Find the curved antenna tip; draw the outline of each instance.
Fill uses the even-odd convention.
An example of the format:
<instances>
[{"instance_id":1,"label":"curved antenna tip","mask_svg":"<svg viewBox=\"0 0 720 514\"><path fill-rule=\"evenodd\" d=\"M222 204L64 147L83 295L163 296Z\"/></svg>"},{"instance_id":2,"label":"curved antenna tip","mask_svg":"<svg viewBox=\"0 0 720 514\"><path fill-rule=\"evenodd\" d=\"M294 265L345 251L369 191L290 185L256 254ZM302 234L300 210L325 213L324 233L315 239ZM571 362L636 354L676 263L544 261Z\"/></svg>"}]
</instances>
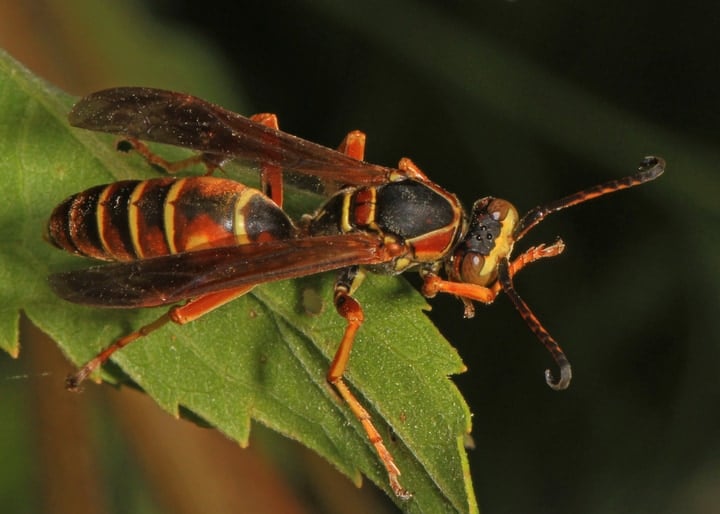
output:
<instances>
[{"instance_id":1,"label":"curved antenna tip","mask_svg":"<svg viewBox=\"0 0 720 514\"><path fill-rule=\"evenodd\" d=\"M559 391L567 389L572 379L572 372L570 362L565 362L560 365L560 378L556 381L552 373L548 368L545 372L545 379L548 386L555 391Z\"/></svg>"},{"instance_id":2,"label":"curved antenna tip","mask_svg":"<svg viewBox=\"0 0 720 514\"><path fill-rule=\"evenodd\" d=\"M638 167L638 170L640 177L643 182L652 180L658 177L665 171L666 163L663 158L656 156L645 156Z\"/></svg>"}]
</instances>

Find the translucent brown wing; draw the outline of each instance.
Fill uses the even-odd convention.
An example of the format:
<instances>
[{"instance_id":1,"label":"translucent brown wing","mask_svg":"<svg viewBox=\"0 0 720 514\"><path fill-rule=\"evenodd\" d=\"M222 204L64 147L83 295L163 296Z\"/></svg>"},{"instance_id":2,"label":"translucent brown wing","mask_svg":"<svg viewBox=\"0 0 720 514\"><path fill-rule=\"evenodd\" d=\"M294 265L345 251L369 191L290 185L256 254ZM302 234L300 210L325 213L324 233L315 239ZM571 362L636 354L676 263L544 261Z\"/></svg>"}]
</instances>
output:
<instances>
[{"instance_id":1,"label":"translucent brown wing","mask_svg":"<svg viewBox=\"0 0 720 514\"><path fill-rule=\"evenodd\" d=\"M393 169L356 160L342 153L257 123L245 117L193 96L175 92L149 88L123 87L98 91L79 100L68 115L71 126L189 148L203 152L225 156L255 165L265 164L276 165L286 170L349 184L378 184L386 182Z\"/></svg>"},{"instance_id":2,"label":"translucent brown wing","mask_svg":"<svg viewBox=\"0 0 720 514\"><path fill-rule=\"evenodd\" d=\"M392 251L383 246L376 236L359 233L334 236L324 236L199 250L133 262L96 266L85 269L54 274L49 277L50 286L57 295L70 302L91 306L125 308L148 307L170 304L204 294L245 285L254 285L313 274L354 265L380 264L394 258Z\"/></svg>"}]
</instances>

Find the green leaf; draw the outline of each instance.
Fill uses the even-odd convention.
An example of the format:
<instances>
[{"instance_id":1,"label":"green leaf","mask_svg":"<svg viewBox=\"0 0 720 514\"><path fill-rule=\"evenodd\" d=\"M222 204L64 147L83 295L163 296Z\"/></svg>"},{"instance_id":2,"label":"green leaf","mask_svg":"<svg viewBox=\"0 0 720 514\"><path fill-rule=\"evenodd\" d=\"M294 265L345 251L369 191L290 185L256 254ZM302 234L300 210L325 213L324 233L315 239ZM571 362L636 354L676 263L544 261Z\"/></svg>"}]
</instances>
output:
<instances>
[{"instance_id":1,"label":"green leaf","mask_svg":"<svg viewBox=\"0 0 720 514\"><path fill-rule=\"evenodd\" d=\"M331 304L333 276L320 276L257 287L253 292L188 325L165 327L118 353L104 371L104 377L113 380L131 379L169 413L189 412L214 426L243 445L247 445L252 418L312 448L359 484L361 473L390 493L385 472L357 420L326 384L325 375L345 326ZM0 164L4 179L5 200L0 206L0 291L3 307L0 316L0 346L14 356L18 354L18 315L22 309L36 325L54 338L73 363L82 364L112 340L158 317L165 309L126 311L104 310L76 306L56 299L46 285L47 274L89 264L50 247L41 236L52 208L69 195L92 186L122 179L154 176L152 170L136 157L116 154L111 136L69 128L65 116L74 100L37 79L6 56L0 54L0 106L4 116L0 129ZM477 512L463 441L470 428L470 411L448 376L465 370L461 360L421 311L428 308L423 298L402 279L371 275L356 295L364 307L367 320L359 332L346 375L348 383L369 410L402 472L401 483L415 494L412 500L398 503L406 512ZM307 292L317 291L324 300L317 314L309 315L304 305Z\"/></svg>"}]
</instances>

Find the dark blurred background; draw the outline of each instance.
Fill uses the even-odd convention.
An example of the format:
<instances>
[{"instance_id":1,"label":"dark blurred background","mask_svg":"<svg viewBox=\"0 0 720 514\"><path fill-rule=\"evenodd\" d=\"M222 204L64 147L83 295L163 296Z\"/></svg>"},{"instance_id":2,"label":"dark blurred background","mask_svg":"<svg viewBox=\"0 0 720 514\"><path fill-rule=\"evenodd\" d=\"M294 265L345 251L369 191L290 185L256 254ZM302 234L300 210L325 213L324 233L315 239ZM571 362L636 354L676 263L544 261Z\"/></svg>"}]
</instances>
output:
<instances>
[{"instance_id":1,"label":"dark blurred background","mask_svg":"<svg viewBox=\"0 0 720 514\"><path fill-rule=\"evenodd\" d=\"M368 133L367 159L389 166L408 155L435 181L458 194L466 205L487 194L509 199L522 211L587 186L631 173L645 154L658 154L668 161L668 171L657 182L604 198L551 217L523 243L552 242L560 234L568 246L564 256L531 267L515 280L519 291L566 350L576 376L569 391L555 394L544 385L541 373L551 362L504 296L491 307L479 307L475 320L463 320L461 304L450 298L435 298L430 316L462 355L470 371L454 378L474 412L474 449L468 451L478 500L484 513L703 513L720 511L718 264L720 96L719 92L720 3L661 4L656 2L402 1L131 1L33 1L18 5L0 1L0 45L38 74L74 95L116 85L149 85L190 92L244 113L277 112L283 130L334 147L349 130L359 128ZM172 420L135 392L97 387L78 398L63 393L58 380L69 369L49 343L29 336L18 361L0 356L0 398L5 418L0 424L0 505L5 512L394 512L396 508L368 483L359 491L312 455L258 428L251 450L240 450L212 432ZM177 430L178 447L160 455L157 442ZM68 453L74 457L72 469L62 468Z\"/></svg>"}]
</instances>

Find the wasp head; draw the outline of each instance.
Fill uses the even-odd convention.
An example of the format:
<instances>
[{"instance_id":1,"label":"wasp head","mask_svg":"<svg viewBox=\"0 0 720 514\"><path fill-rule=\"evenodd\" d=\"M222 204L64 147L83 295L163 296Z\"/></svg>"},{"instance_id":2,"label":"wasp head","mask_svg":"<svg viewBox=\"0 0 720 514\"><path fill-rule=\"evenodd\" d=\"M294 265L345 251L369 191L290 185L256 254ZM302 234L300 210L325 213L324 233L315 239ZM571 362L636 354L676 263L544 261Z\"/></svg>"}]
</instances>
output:
<instances>
[{"instance_id":1,"label":"wasp head","mask_svg":"<svg viewBox=\"0 0 720 514\"><path fill-rule=\"evenodd\" d=\"M514 232L519 219L518 212L512 204L505 200L489 197L485 197L475 202L466 234L457 245L450 262L449 275L461 282L486 286L494 282L497 277L497 268L500 260L509 256L515 243Z\"/></svg>"}]
</instances>

